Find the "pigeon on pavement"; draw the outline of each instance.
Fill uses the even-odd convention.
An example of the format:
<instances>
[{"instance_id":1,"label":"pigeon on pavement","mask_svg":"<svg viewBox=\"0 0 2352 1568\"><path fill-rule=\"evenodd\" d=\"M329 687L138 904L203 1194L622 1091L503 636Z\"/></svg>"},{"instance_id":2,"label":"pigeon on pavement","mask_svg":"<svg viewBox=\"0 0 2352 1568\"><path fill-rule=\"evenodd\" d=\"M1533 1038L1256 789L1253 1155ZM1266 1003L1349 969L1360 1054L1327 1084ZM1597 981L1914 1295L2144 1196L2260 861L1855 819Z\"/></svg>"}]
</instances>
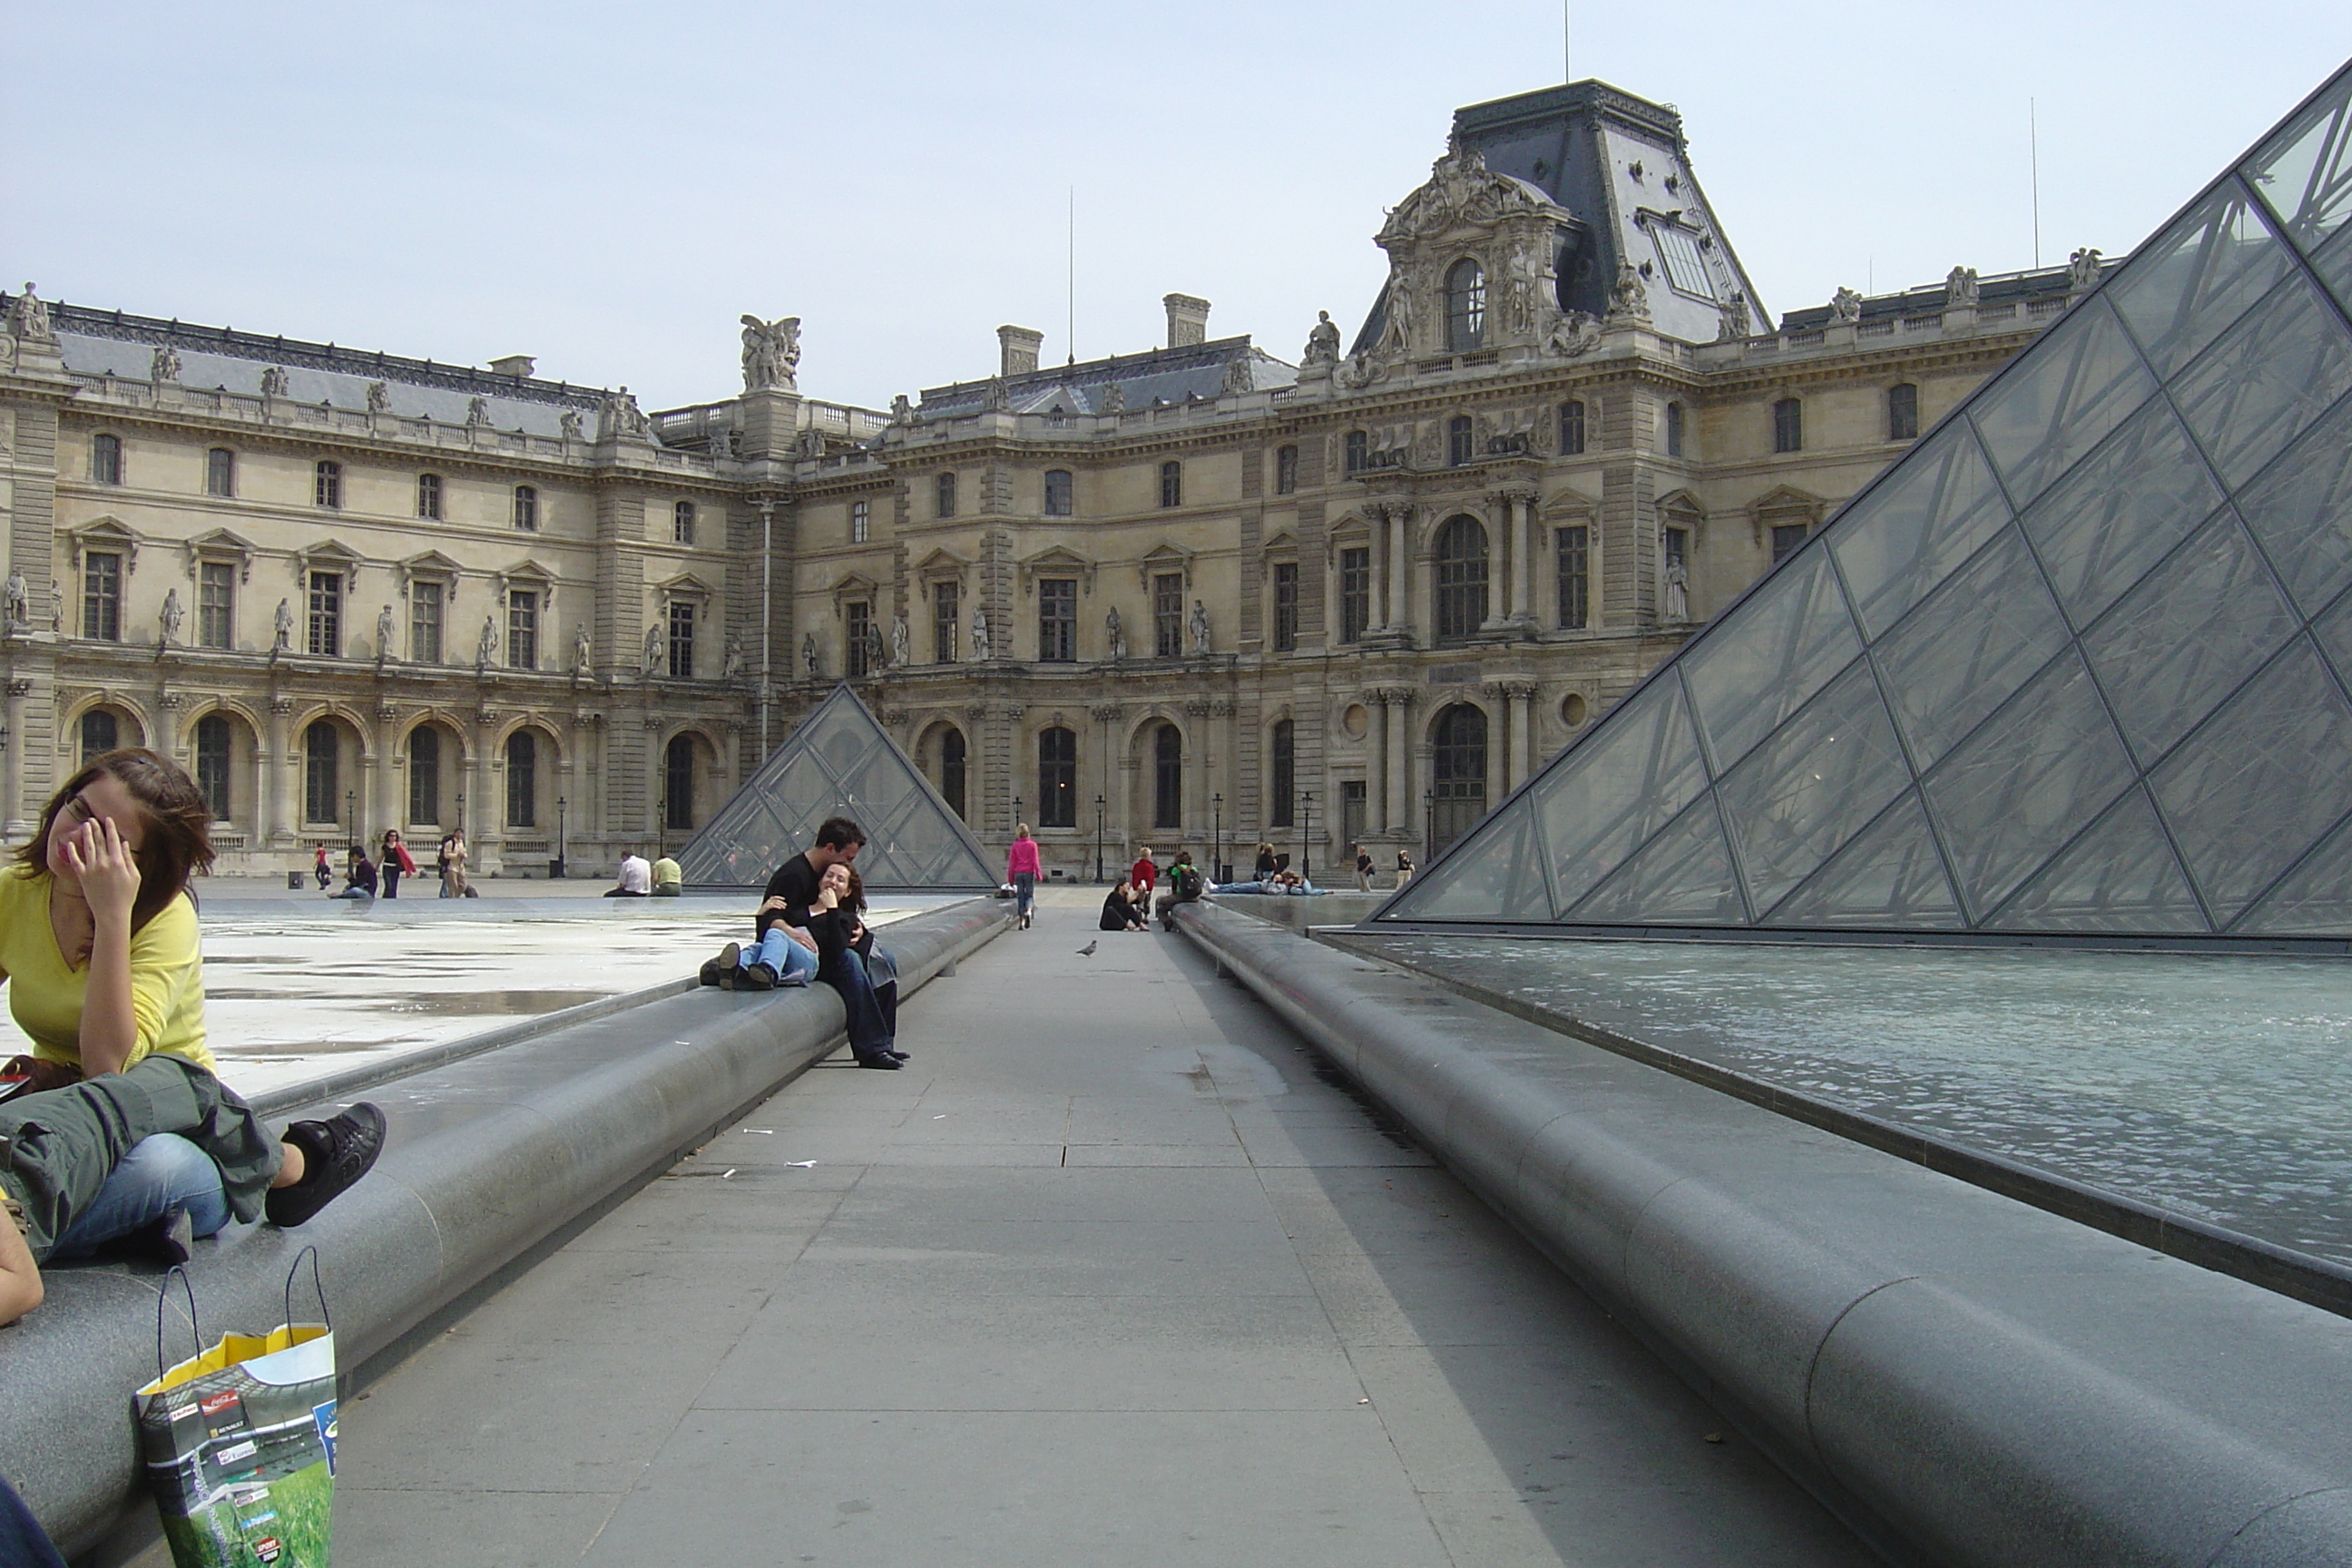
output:
<instances>
[{"instance_id":1,"label":"pigeon on pavement","mask_svg":"<svg viewBox=\"0 0 2352 1568\"><path fill-rule=\"evenodd\" d=\"M1098 939L1091 942L1085 947L1076 951L1078 956L1091 956L1097 950L1098 946Z\"/></svg>"}]
</instances>

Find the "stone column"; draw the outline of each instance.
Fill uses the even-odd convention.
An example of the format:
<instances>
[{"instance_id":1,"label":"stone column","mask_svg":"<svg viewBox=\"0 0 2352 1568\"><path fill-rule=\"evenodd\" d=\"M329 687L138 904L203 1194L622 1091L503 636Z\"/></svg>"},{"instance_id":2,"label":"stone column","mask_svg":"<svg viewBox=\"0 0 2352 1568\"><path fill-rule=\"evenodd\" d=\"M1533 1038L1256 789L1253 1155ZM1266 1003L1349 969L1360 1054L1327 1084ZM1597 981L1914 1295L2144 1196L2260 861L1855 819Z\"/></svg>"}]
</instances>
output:
<instances>
[{"instance_id":1,"label":"stone column","mask_svg":"<svg viewBox=\"0 0 2352 1568\"><path fill-rule=\"evenodd\" d=\"M1533 681L1514 679L1489 683L1485 690L1504 710L1505 721L1500 751L1505 794L1521 784L1531 773L1531 703L1537 689Z\"/></svg>"},{"instance_id":2,"label":"stone column","mask_svg":"<svg viewBox=\"0 0 2352 1568\"><path fill-rule=\"evenodd\" d=\"M390 702L382 702L376 708L375 766L373 770L373 806L372 827L362 839L379 847L385 828L399 828L405 840L407 803L400 784L404 773L397 769L396 742L398 710Z\"/></svg>"},{"instance_id":3,"label":"stone column","mask_svg":"<svg viewBox=\"0 0 2352 1568\"><path fill-rule=\"evenodd\" d=\"M1410 618L1411 568L1410 543L1414 508L1407 503L1391 508L1389 512L1388 625L1391 630L1402 632Z\"/></svg>"},{"instance_id":4,"label":"stone column","mask_svg":"<svg viewBox=\"0 0 2352 1568\"><path fill-rule=\"evenodd\" d=\"M1386 710L1388 741L1385 749L1391 835L1416 838L1413 814L1415 801L1412 786L1411 761L1412 753L1409 728L1412 693L1408 688L1391 688L1382 692Z\"/></svg>"},{"instance_id":5,"label":"stone column","mask_svg":"<svg viewBox=\"0 0 2352 1568\"><path fill-rule=\"evenodd\" d=\"M1368 835L1382 835L1389 824L1386 753L1388 742L1385 694L1379 689L1366 690L1360 698L1370 712L1370 764L1366 771L1366 793L1365 830Z\"/></svg>"},{"instance_id":6,"label":"stone column","mask_svg":"<svg viewBox=\"0 0 2352 1568\"><path fill-rule=\"evenodd\" d=\"M289 751L289 719L292 705L291 699L277 695L271 699L264 759L264 788L266 804L262 826L272 845L283 849L294 848L299 839L299 821L291 810L289 789L295 761Z\"/></svg>"},{"instance_id":7,"label":"stone column","mask_svg":"<svg viewBox=\"0 0 2352 1568\"><path fill-rule=\"evenodd\" d=\"M24 725L25 698L32 691L32 680L13 675L7 679L5 704L6 733L5 748L10 754L0 762L0 822L5 822L5 836L10 843L20 843L29 839L37 824L26 817L25 797L25 769L19 762L27 748Z\"/></svg>"},{"instance_id":8,"label":"stone column","mask_svg":"<svg viewBox=\"0 0 2352 1568\"><path fill-rule=\"evenodd\" d=\"M1516 544L1512 564L1513 582L1511 619L1520 626L1530 626L1534 620L1533 602L1536 549L1535 496L1524 491L1506 494L1505 503L1512 518Z\"/></svg>"}]
</instances>

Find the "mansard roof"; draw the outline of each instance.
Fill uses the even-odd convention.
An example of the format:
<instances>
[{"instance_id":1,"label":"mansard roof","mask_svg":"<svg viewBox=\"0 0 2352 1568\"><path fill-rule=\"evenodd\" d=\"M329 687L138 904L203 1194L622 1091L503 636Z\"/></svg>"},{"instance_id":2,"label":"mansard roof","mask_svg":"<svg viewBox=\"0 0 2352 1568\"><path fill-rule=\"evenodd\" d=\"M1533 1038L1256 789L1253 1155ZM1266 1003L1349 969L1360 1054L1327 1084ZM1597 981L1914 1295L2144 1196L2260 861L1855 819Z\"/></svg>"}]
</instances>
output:
<instances>
[{"instance_id":1,"label":"mansard roof","mask_svg":"<svg viewBox=\"0 0 2352 1568\"><path fill-rule=\"evenodd\" d=\"M1104 412L1104 395L1113 385L1119 388L1124 409L1134 410L1214 398L1223 390L1229 363L1243 357L1250 361L1253 390L1272 390L1296 384L1297 367L1253 346L1250 336L1243 335L1040 369L1007 377L969 381L922 390L916 414L925 419L968 415L987 408L997 386L1003 385L1005 409L1019 413L1091 415Z\"/></svg>"}]
</instances>

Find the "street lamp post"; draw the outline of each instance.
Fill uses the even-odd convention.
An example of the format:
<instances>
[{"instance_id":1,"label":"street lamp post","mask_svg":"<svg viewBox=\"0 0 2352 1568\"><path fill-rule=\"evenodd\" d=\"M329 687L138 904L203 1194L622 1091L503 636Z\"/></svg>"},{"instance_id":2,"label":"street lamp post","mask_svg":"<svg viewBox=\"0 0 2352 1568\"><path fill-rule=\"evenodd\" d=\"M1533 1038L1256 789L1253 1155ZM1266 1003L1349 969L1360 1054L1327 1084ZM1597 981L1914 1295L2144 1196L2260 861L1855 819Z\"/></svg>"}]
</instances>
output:
<instances>
[{"instance_id":1,"label":"street lamp post","mask_svg":"<svg viewBox=\"0 0 2352 1568\"><path fill-rule=\"evenodd\" d=\"M354 846L362 842L362 837L355 813L355 792L347 790L345 819Z\"/></svg>"},{"instance_id":2,"label":"street lamp post","mask_svg":"<svg viewBox=\"0 0 2352 1568\"><path fill-rule=\"evenodd\" d=\"M1223 880L1221 858L1222 829L1222 793L1213 793L1213 842L1210 874L1213 879Z\"/></svg>"},{"instance_id":3,"label":"street lamp post","mask_svg":"<svg viewBox=\"0 0 2352 1568\"><path fill-rule=\"evenodd\" d=\"M567 876L566 835L566 811L568 805L567 797L560 794L558 802L559 815L559 831L557 853L551 869L551 879L561 879Z\"/></svg>"},{"instance_id":4,"label":"street lamp post","mask_svg":"<svg viewBox=\"0 0 2352 1568\"><path fill-rule=\"evenodd\" d=\"M656 815L657 858L666 857L667 804L667 795L657 796Z\"/></svg>"},{"instance_id":5,"label":"street lamp post","mask_svg":"<svg viewBox=\"0 0 2352 1568\"><path fill-rule=\"evenodd\" d=\"M1314 795L1311 791L1301 791L1298 796L1301 806L1300 872L1301 879L1311 881L1311 807Z\"/></svg>"},{"instance_id":6,"label":"street lamp post","mask_svg":"<svg viewBox=\"0 0 2352 1568\"><path fill-rule=\"evenodd\" d=\"M1434 797L1433 791L1424 791L1424 861L1434 858L1433 839L1433 812Z\"/></svg>"},{"instance_id":7,"label":"street lamp post","mask_svg":"<svg viewBox=\"0 0 2352 1568\"><path fill-rule=\"evenodd\" d=\"M1100 885L1105 881L1104 864L1104 842L1106 797L1098 793L1094 801L1097 811L1097 838L1095 868L1097 883Z\"/></svg>"},{"instance_id":8,"label":"street lamp post","mask_svg":"<svg viewBox=\"0 0 2352 1568\"><path fill-rule=\"evenodd\" d=\"M456 794L456 817L454 826L457 830L462 831L465 824L464 813L467 797L464 792L460 791Z\"/></svg>"}]
</instances>

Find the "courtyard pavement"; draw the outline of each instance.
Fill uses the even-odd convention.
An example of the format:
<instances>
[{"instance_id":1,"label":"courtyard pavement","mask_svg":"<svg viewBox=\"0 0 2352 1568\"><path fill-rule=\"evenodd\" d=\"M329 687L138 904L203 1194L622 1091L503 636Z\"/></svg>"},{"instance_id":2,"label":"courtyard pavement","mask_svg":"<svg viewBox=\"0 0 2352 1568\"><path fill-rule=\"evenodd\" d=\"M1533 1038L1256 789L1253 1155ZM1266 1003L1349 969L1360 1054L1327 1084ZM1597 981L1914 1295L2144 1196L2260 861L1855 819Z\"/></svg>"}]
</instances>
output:
<instances>
[{"instance_id":1,"label":"courtyard pavement","mask_svg":"<svg viewBox=\"0 0 2352 1568\"><path fill-rule=\"evenodd\" d=\"M824 1062L517 1278L342 1407L335 1557L340 1568L684 1563L1405 1566L1865 1564L1870 1555L1485 1207L1343 1087L1276 1020L1175 936L1097 933L1097 890L1048 889L1034 930L1005 934L908 1004L900 1042L915 1059L892 1075Z\"/></svg>"}]
</instances>

